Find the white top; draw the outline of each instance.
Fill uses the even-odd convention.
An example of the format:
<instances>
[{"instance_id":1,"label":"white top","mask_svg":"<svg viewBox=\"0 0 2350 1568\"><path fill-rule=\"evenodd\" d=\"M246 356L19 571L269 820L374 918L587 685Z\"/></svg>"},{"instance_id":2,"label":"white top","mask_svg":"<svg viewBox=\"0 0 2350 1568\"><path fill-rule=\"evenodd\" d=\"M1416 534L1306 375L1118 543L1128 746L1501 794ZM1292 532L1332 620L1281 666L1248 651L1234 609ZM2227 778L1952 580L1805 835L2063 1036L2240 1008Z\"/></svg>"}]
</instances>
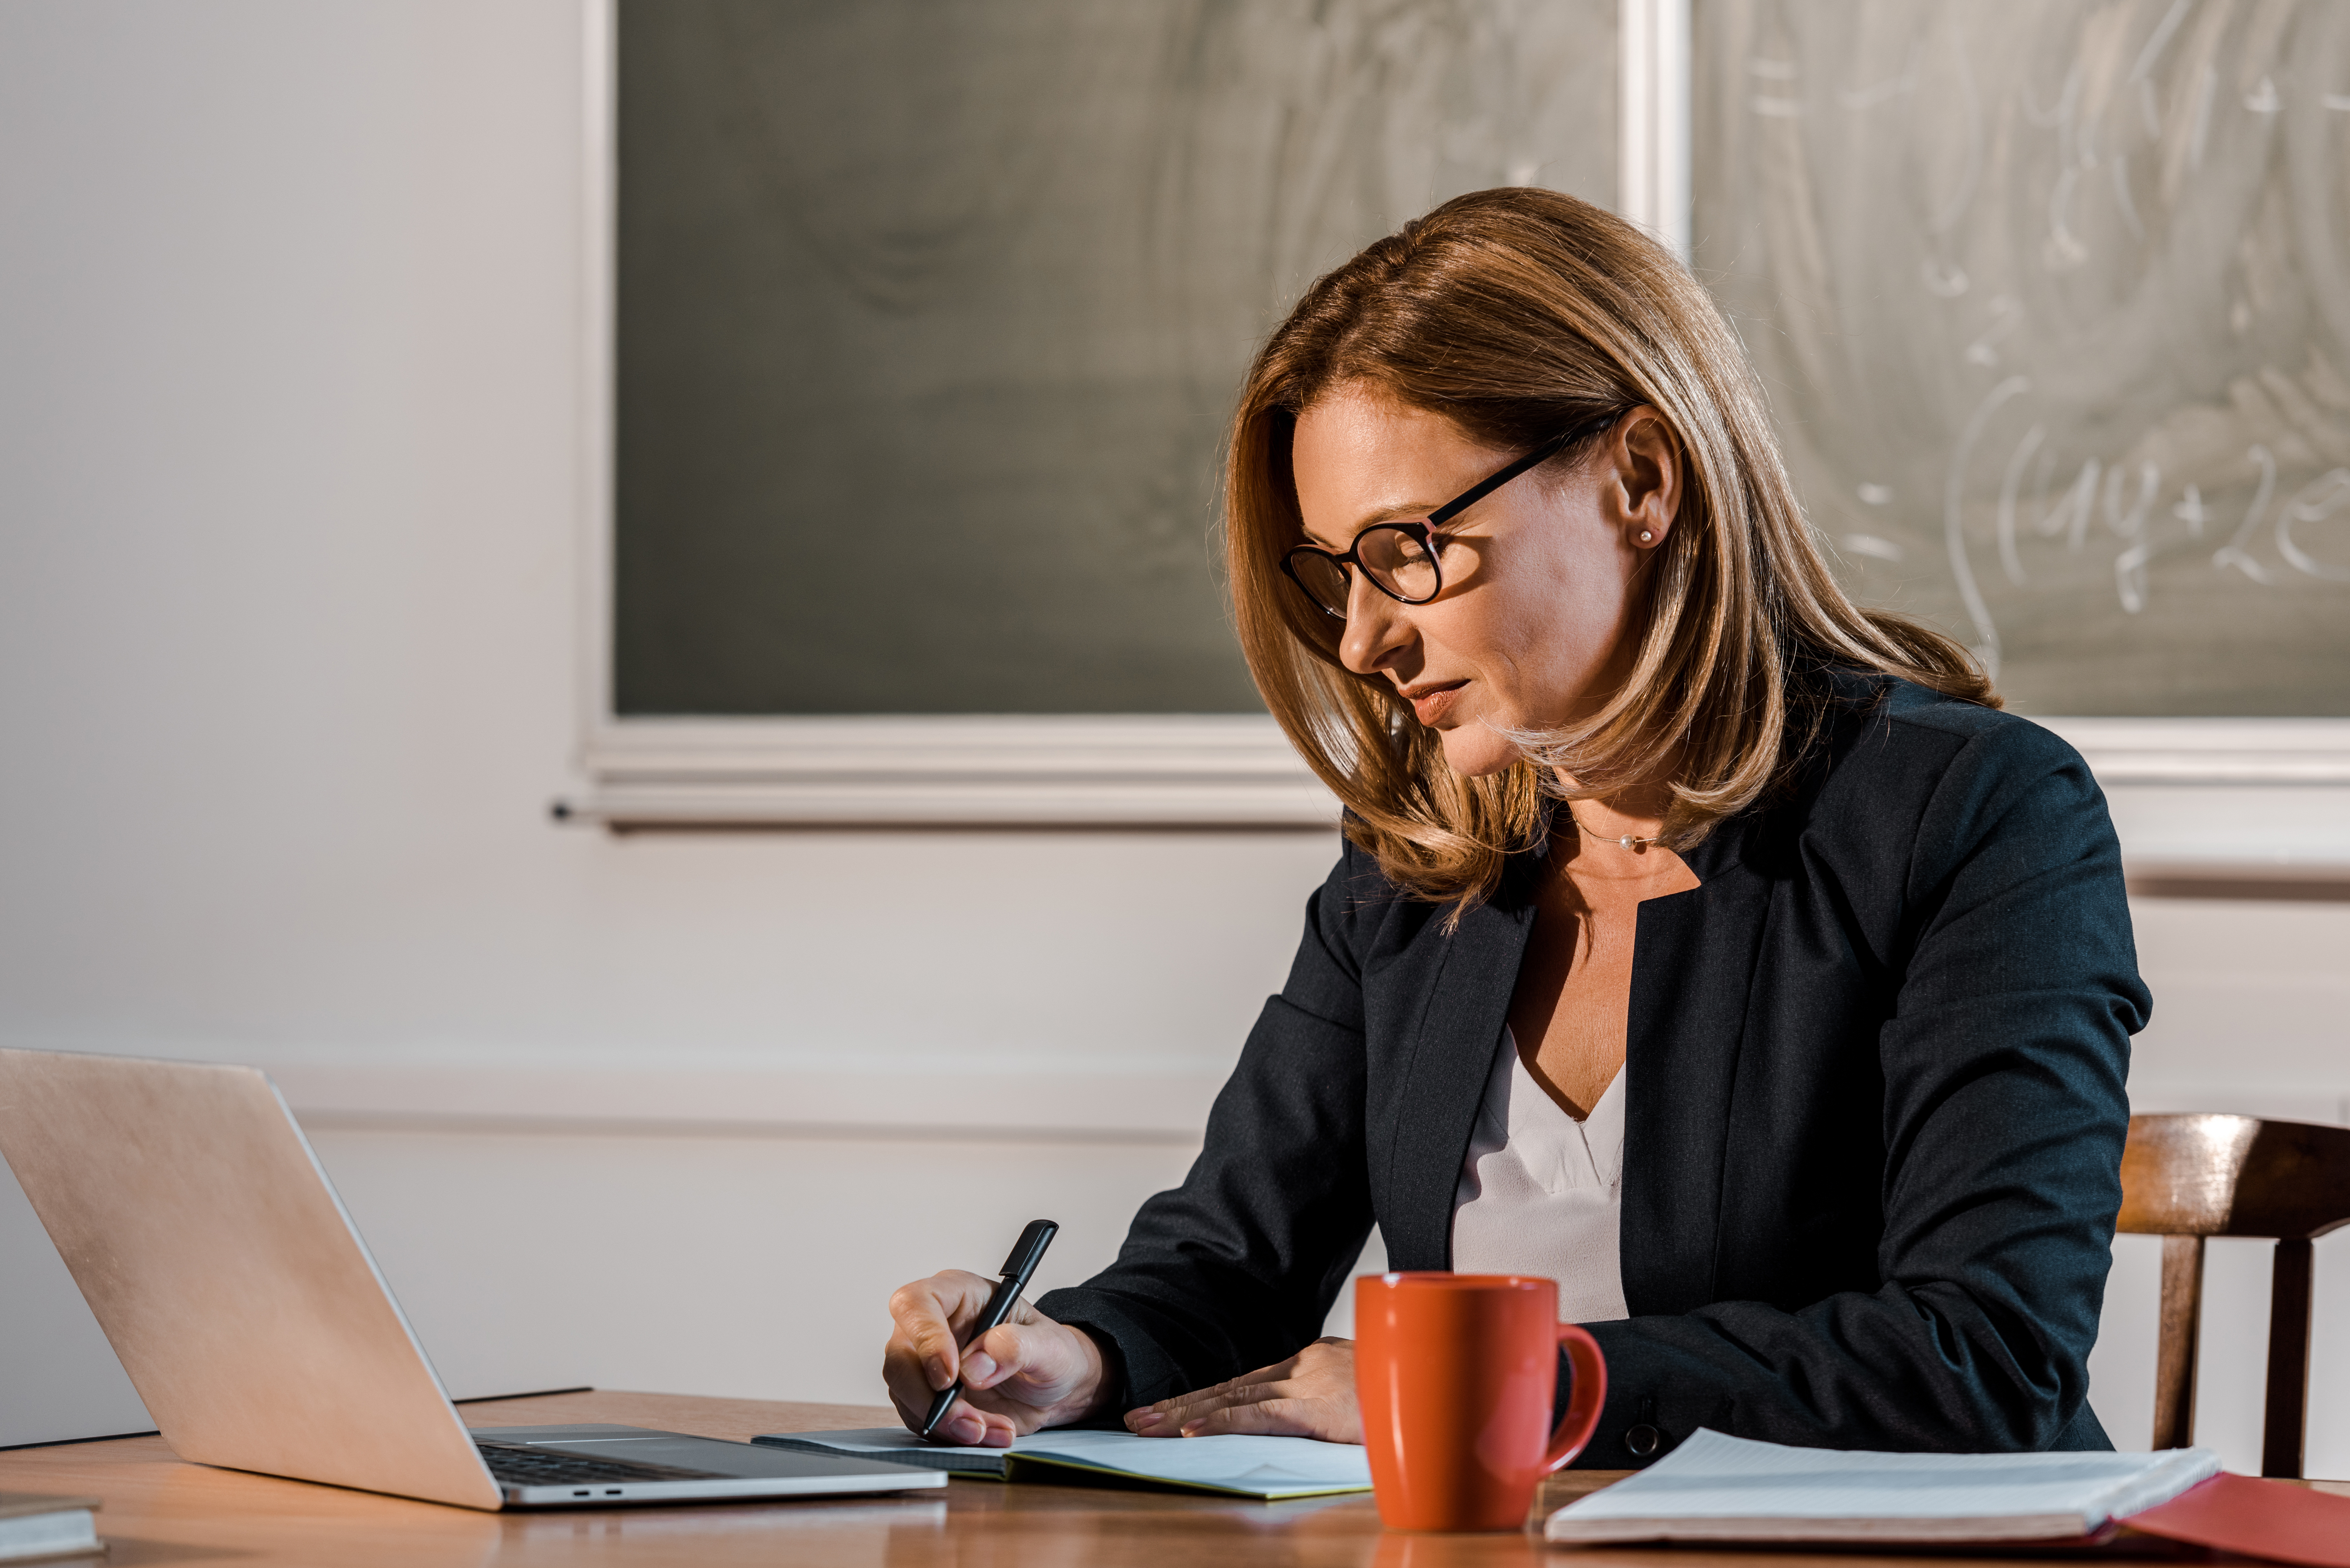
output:
<instances>
[{"instance_id":1,"label":"white top","mask_svg":"<svg viewBox=\"0 0 2350 1568\"><path fill-rule=\"evenodd\" d=\"M1584 1323L1628 1318L1621 1282L1619 1230L1626 1072L1620 1068L1586 1119L1577 1121L1558 1106L1526 1070L1510 1031L1505 1027L1483 1096L1455 1197L1451 1265L1456 1272L1543 1276L1557 1281L1560 1321Z\"/></svg>"}]
</instances>

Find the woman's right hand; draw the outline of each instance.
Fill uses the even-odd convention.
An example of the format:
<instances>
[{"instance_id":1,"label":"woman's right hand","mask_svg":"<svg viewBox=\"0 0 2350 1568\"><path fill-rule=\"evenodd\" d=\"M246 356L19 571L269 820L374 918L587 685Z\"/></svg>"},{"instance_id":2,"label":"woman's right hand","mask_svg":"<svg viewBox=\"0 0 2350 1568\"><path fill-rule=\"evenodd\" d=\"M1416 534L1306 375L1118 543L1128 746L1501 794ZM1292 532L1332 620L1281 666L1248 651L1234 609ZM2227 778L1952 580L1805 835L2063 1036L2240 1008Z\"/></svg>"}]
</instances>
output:
<instances>
[{"instance_id":1,"label":"woman's right hand","mask_svg":"<svg viewBox=\"0 0 2350 1568\"><path fill-rule=\"evenodd\" d=\"M996 1282L965 1271L947 1271L900 1287L889 1301L894 1327L885 1351L883 1374L892 1401L909 1430L920 1430L935 1394L962 1379L963 1396L931 1435L935 1442L1007 1448L1015 1436L1085 1419L1108 1396L1100 1348L1087 1332L1047 1319L1022 1299L1001 1324L962 1353L963 1340L984 1309Z\"/></svg>"}]
</instances>

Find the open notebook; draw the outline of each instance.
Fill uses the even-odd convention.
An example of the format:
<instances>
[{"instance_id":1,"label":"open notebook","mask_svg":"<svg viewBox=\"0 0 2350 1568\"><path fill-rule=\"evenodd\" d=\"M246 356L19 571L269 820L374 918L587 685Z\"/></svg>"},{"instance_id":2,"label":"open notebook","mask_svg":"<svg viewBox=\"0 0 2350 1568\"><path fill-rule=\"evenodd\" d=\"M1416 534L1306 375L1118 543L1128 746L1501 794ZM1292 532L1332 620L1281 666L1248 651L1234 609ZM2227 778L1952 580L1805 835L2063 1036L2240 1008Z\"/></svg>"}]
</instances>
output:
<instances>
[{"instance_id":1,"label":"open notebook","mask_svg":"<svg viewBox=\"0 0 2350 1568\"><path fill-rule=\"evenodd\" d=\"M2107 1533L2118 1519L2166 1501L2220 1470L2219 1456L2202 1448L2145 1453L2093 1452L1973 1454L1885 1453L1796 1448L1743 1439L1700 1428L1671 1454L1634 1477L1569 1504L1550 1516L1544 1536L1555 1542L1671 1541L1965 1542L2083 1541Z\"/></svg>"},{"instance_id":2,"label":"open notebook","mask_svg":"<svg viewBox=\"0 0 2350 1568\"><path fill-rule=\"evenodd\" d=\"M1363 1490L1372 1485L1363 1448L1288 1437L1219 1436L1187 1438L1142 1438L1122 1431L1072 1428L1037 1433L1016 1440L1011 1449L931 1444L899 1428L760 1435L754 1442L799 1451L879 1459L960 1474L1001 1479L1050 1479L1074 1470L1139 1485L1162 1485L1273 1501Z\"/></svg>"}]
</instances>

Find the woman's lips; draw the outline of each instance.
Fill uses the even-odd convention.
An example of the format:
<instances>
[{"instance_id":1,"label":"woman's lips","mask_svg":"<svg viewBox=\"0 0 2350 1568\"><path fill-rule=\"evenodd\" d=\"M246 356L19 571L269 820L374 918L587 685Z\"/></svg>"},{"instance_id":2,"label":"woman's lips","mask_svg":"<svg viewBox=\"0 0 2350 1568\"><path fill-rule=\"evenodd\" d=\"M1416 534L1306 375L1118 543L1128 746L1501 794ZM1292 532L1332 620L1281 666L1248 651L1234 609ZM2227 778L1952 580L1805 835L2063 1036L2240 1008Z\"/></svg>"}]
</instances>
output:
<instances>
[{"instance_id":1,"label":"woman's lips","mask_svg":"<svg viewBox=\"0 0 2350 1568\"><path fill-rule=\"evenodd\" d=\"M1458 680L1441 685L1404 689L1401 693L1411 704L1418 721L1425 726L1435 727L1451 710L1467 682Z\"/></svg>"}]
</instances>

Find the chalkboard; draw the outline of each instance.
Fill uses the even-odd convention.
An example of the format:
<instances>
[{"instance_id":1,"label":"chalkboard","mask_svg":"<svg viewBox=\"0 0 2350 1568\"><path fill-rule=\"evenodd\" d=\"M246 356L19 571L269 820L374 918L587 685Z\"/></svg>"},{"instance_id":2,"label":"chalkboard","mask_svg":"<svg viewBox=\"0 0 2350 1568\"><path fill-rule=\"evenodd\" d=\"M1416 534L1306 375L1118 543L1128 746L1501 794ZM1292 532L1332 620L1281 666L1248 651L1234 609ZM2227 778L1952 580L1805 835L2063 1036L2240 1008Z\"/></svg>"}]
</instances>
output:
<instances>
[{"instance_id":1,"label":"chalkboard","mask_svg":"<svg viewBox=\"0 0 2350 1568\"><path fill-rule=\"evenodd\" d=\"M1766 379L1797 488L1858 597L1928 615L1979 649L2016 706L2048 715L2350 715L2350 5L2190 5L2188 0L1698 0L1694 30L1694 264L1734 317Z\"/></svg>"},{"instance_id":2,"label":"chalkboard","mask_svg":"<svg viewBox=\"0 0 2350 1568\"><path fill-rule=\"evenodd\" d=\"M1222 425L1254 345L1311 277L1451 194L1504 182L1541 183L1612 201L1616 163L1615 1L1407 0L860 0L855 5L743 0L622 0L618 12L618 199L613 709L619 715L1236 712L1259 707L1231 633L1214 565L1213 518Z\"/></svg>"}]
</instances>

